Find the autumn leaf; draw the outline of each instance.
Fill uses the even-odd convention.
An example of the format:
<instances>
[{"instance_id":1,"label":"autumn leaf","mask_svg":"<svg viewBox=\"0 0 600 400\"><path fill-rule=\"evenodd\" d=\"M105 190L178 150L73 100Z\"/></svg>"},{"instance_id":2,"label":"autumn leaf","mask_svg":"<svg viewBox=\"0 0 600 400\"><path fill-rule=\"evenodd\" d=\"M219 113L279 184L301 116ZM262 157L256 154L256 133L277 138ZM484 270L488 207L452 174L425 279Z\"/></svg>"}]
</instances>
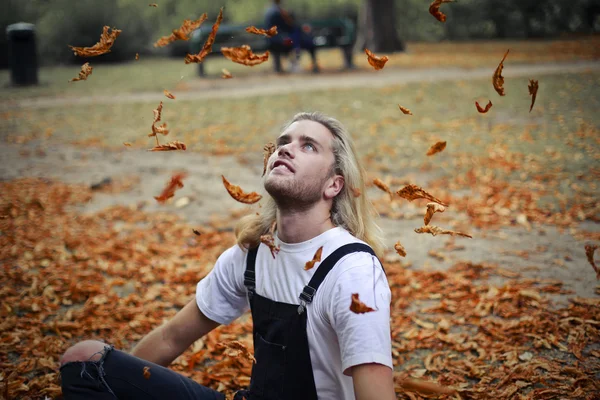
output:
<instances>
[{"instance_id":1,"label":"autumn leaf","mask_svg":"<svg viewBox=\"0 0 600 400\"><path fill-rule=\"evenodd\" d=\"M166 202L170 198L174 196L176 190L184 187L182 180L188 175L185 173L178 173L173 175L159 196L154 197L158 202L162 204Z\"/></svg>"},{"instance_id":2,"label":"autumn leaf","mask_svg":"<svg viewBox=\"0 0 600 400\"><path fill-rule=\"evenodd\" d=\"M361 194L361 190L357 188L353 187L350 188L354 197L359 197Z\"/></svg>"},{"instance_id":3,"label":"autumn leaf","mask_svg":"<svg viewBox=\"0 0 600 400\"><path fill-rule=\"evenodd\" d=\"M383 56L379 57L377 56L369 50L365 48L365 52L368 58L367 57L368 62L375 70L379 70L383 68L389 59L387 56Z\"/></svg>"},{"instance_id":4,"label":"autumn leaf","mask_svg":"<svg viewBox=\"0 0 600 400\"><path fill-rule=\"evenodd\" d=\"M305 265L304 270L309 270L313 268L316 262L320 262L322 254L323 246L321 246L315 253L312 260L308 261Z\"/></svg>"},{"instance_id":5,"label":"autumn leaf","mask_svg":"<svg viewBox=\"0 0 600 400\"><path fill-rule=\"evenodd\" d=\"M531 105L530 108L529 112L531 112L535 102L539 86L537 80L530 79L529 81L528 90L529 88L529 93L532 97Z\"/></svg>"},{"instance_id":6,"label":"autumn leaf","mask_svg":"<svg viewBox=\"0 0 600 400\"><path fill-rule=\"evenodd\" d=\"M165 89L164 92L163 90L165 96L170 99L175 99L175 96L171 93Z\"/></svg>"},{"instance_id":7,"label":"autumn leaf","mask_svg":"<svg viewBox=\"0 0 600 400\"><path fill-rule=\"evenodd\" d=\"M429 233L435 236L439 234L448 234L452 236L456 236L456 235L465 237L472 238L472 236L467 234L453 231L449 230L445 230L436 226L431 225L427 225L420 228L415 229L416 234L417 233Z\"/></svg>"},{"instance_id":8,"label":"autumn leaf","mask_svg":"<svg viewBox=\"0 0 600 400\"><path fill-rule=\"evenodd\" d=\"M198 236L202 235L201 234L201 232L195 229L192 229L193 233Z\"/></svg>"},{"instance_id":9,"label":"autumn leaf","mask_svg":"<svg viewBox=\"0 0 600 400\"><path fill-rule=\"evenodd\" d=\"M145 379L149 379L151 375L150 371L150 367L146 366L143 369L143 375Z\"/></svg>"},{"instance_id":10,"label":"autumn leaf","mask_svg":"<svg viewBox=\"0 0 600 400\"><path fill-rule=\"evenodd\" d=\"M397 241L394 246L394 248L399 255L403 257L406 257L407 254L405 249L399 241Z\"/></svg>"},{"instance_id":11,"label":"autumn leaf","mask_svg":"<svg viewBox=\"0 0 600 400\"><path fill-rule=\"evenodd\" d=\"M139 60L139 53L136 53L135 58L136 61Z\"/></svg>"},{"instance_id":12,"label":"autumn leaf","mask_svg":"<svg viewBox=\"0 0 600 400\"><path fill-rule=\"evenodd\" d=\"M417 199L423 198L440 204L444 206L448 207L448 204L443 202L425 191L421 188L413 184L409 184L402 189L395 192L402 198L404 198L410 201Z\"/></svg>"},{"instance_id":13,"label":"autumn leaf","mask_svg":"<svg viewBox=\"0 0 600 400\"><path fill-rule=\"evenodd\" d=\"M390 199L393 199L393 194L391 190L387 184L386 184L378 178L376 178L373 180L373 184L380 189L390 195Z\"/></svg>"},{"instance_id":14,"label":"autumn leaf","mask_svg":"<svg viewBox=\"0 0 600 400\"><path fill-rule=\"evenodd\" d=\"M173 142L168 142L164 144L158 145L150 149L147 150L149 151L167 151L186 150L187 146L183 143L178 141L171 141Z\"/></svg>"},{"instance_id":15,"label":"autumn leaf","mask_svg":"<svg viewBox=\"0 0 600 400\"><path fill-rule=\"evenodd\" d=\"M240 47L225 47L221 48L221 51L224 56L234 62L248 66L252 66L260 64L268 60L269 56L269 51L259 55L252 52L251 47L247 45L243 45Z\"/></svg>"},{"instance_id":16,"label":"autumn leaf","mask_svg":"<svg viewBox=\"0 0 600 400\"><path fill-rule=\"evenodd\" d=\"M149 5L150 7L154 7L155 8L159 6L155 3L150 3Z\"/></svg>"},{"instance_id":17,"label":"autumn leaf","mask_svg":"<svg viewBox=\"0 0 600 400\"><path fill-rule=\"evenodd\" d=\"M276 150L276 145L271 142L266 144L263 148L263 172L261 176L264 176L266 172L268 164L268 161L271 156Z\"/></svg>"},{"instance_id":18,"label":"autumn leaf","mask_svg":"<svg viewBox=\"0 0 600 400\"><path fill-rule=\"evenodd\" d=\"M194 63L201 63L208 54L212 52L212 47L214 43L216 36L218 30L223 18L223 8L221 7L220 11L214 24L213 24L211 32L208 37L203 47L199 53L195 55L187 54L186 55L184 60L185 64Z\"/></svg>"},{"instance_id":19,"label":"autumn leaf","mask_svg":"<svg viewBox=\"0 0 600 400\"><path fill-rule=\"evenodd\" d=\"M216 349L223 349L234 350L228 354L228 356L235 357L243 356L245 358L254 363L256 363L256 359L242 342L234 340L235 341L221 342L216 344Z\"/></svg>"},{"instance_id":20,"label":"autumn leaf","mask_svg":"<svg viewBox=\"0 0 600 400\"><path fill-rule=\"evenodd\" d=\"M233 75L228 70L223 68L222 71L222 78L225 79L229 79L233 78Z\"/></svg>"},{"instance_id":21,"label":"autumn leaf","mask_svg":"<svg viewBox=\"0 0 600 400\"><path fill-rule=\"evenodd\" d=\"M439 21L441 22L445 22L447 18L448 17L439 10L441 4L454 2L454 0L434 0L430 5L429 9L429 13L433 16Z\"/></svg>"},{"instance_id":22,"label":"autumn leaf","mask_svg":"<svg viewBox=\"0 0 600 400\"><path fill-rule=\"evenodd\" d=\"M503 87L504 81L504 77L502 76L503 64L508 54L510 49L508 49L495 71L492 80L494 88L500 96L504 96L505 95L505 91Z\"/></svg>"},{"instance_id":23,"label":"autumn leaf","mask_svg":"<svg viewBox=\"0 0 600 400\"><path fill-rule=\"evenodd\" d=\"M398 104L399 109L404 113L402 114L409 115L413 115L413 114L409 109Z\"/></svg>"},{"instance_id":24,"label":"autumn leaf","mask_svg":"<svg viewBox=\"0 0 600 400\"><path fill-rule=\"evenodd\" d=\"M429 156L433 155L442 151L446 148L446 141L439 141L430 147L426 154L428 156Z\"/></svg>"},{"instance_id":25,"label":"autumn leaf","mask_svg":"<svg viewBox=\"0 0 600 400\"><path fill-rule=\"evenodd\" d=\"M376 310L368 306L362 302L360 301L358 293L353 293L351 296L351 304L349 308L352 312L359 314L376 311Z\"/></svg>"},{"instance_id":26,"label":"autumn leaf","mask_svg":"<svg viewBox=\"0 0 600 400\"><path fill-rule=\"evenodd\" d=\"M166 123L160 126L156 126L156 123L161 121L162 113L163 103L162 100L159 104L159 106L155 109L153 111L154 116L152 126L152 133L148 134L149 137L155 137L159 133L163 135L168 135L169 131L166 126ZM157 140L157 146L158 144L158 138Z\"/></svg>"},{"instance_id":27,"label":"autumn leaf","mask_svg":"<svg viewBox=\"0 0 600 400\"><path fill-rule=\"evenodd\" d=\"M488 104L484 107L486 108L482 108L476 100L475 103L477 109L479 113L487 113L492 106L492 102L490 101L488 101Z\"/></svg>"},{"instance_id":28,"label":"autumn leaf","mask_svg":"<svg viewBox=\"0 0 600 400\"><path fill-rule=\"evenodd\" d=\"M133 145L129 142L123 142L123 143L126 147L130 147Z\"/></svg>"},{"instance_id":29,"label":"autumn leaf","mask_svg":"<svg viewBox=\"0 0 600 400\"><path fill-rule=\"evenodd\" d=\"M432 218L434 213L439 212L441 213L445 211L445 207L437 203L431 202L427 204L427 209L426 214L424 218L424 225L428 225Z\"/></svg>"},{"instance_id":30,"label":"autumn leaf","mask_svg":"<svg viewBox=\"0 0 600 400\"><path fill-rule=\"evenodd\" d=\"M245 29L247 31L246 32L259 35L263 35L270 38L276 35L277 35L277 26L273 26L267 30L263 29L256 28L255 26L250 26Z\"/></svg>"},{"instance_id":31,"label":"autumn leaf","mask_svg":"<svg viewBox=\"0 0 600 400\"><path fill-rule=\"evenodd\" d=\"M599 281L600 279L600 268L597 267L594 261L594 254L596 249L600 248L600 246L598 245L585 245L585 251L588 262L590 263L596 273L596 277Z\"/></svg>"},{"instance_id":32,"label":"autumn leaf","mask_svg":"<svg viewBox=\"0 0 600 400\"><path fill-rule=\"evenodd\" d=\"M455 389L439 385L435 383L422 380L405 378L407 379L402 379L399 383L401 387L407 391L414 391L425 394L452 394L457 393Z\"/></svg>"},{"instance_id":33,"label":"autumn leaf","mask_svg":"<svg viewBox=\"0 0 600 400\"><path fill-rule=\"evenodd\" d=\"M92 68L88 61L86 63L82 65L81 70L78 77L71 79L69 82L84 80L87 80L88 76L92 74L93 66Z\"/></svg>"},{"instance_id":34,"label":"autumn leaf","mask_svg":"<svg viewBox=\"0 0 600 400\"><path fill-rule=\"evenodd\" d=\"M101 35L100 41L91 47L80 47L68 46L73 50L75 55L83 57L92 57L101 55L110 52L110 49L113 45L116 39L122 31L114 28L113 27L111 32L109 33L110 26L103 26L103 32Z\"/></svg>"},{"instance_id":35,"label":"autumn leaf","mask_svg":"<svg viewBox=\"0 0 600 400\"><path fill-rule=\"evenodd\" d=\"M262 243L268 246L270 250L273 257L275 259L275 255L280 251L280 247L275 245L274 238L272 234L263 234L265 235L261 235L260 239Z\"/></svg>"},{"instance_id":36,"label":"autumn leaf","mask_svg":"<svg viewBox=\"0 0 600 400\"><path fill-rule=\"evenodd\" d=\"M172 33L168 36L164 36L159 39L154 43L154 47L163 47L177 40L189 40L189 34L201 26L203 22L207 19L207 14L203 13L197 20L193 21L194 20L185 19L180 27L172 31Z\"/></svg>"},{"instance_id":37,"label":"autumn leaf","mask_svg":"<svg viewBox=\"0 0 600 400\"><path fill-rule=\"evenodd\" d=\"M245 193L239 186L231 184L222 174L222 180L225 187L228 192L232 198L239 202L247 204L253 204L259 201L262 197L261 195L255 192Z\"/></svg>"}]
</instances>

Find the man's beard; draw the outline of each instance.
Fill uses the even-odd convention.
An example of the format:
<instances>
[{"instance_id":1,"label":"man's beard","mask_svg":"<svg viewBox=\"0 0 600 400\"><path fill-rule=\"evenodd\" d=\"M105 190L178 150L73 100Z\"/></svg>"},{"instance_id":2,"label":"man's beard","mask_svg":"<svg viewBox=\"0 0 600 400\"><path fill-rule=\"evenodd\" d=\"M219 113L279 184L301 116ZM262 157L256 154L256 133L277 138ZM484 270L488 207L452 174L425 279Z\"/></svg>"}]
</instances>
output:
<instances>
[{"instance_id":1,"label":"man's beard","mask_svg":"<svg viewBox=\"0 0 600 400\"><path fill-rule=\"evenodd\" d=\"M302 183L294 179L268 179L269 177L265 180L265 190L271 195L279 209L298 210L304 210L308 209L322 198L323 192L323 184L328 178L327 176L319 181L315 180L306 180Z\"/></svg>"}]
</instances>

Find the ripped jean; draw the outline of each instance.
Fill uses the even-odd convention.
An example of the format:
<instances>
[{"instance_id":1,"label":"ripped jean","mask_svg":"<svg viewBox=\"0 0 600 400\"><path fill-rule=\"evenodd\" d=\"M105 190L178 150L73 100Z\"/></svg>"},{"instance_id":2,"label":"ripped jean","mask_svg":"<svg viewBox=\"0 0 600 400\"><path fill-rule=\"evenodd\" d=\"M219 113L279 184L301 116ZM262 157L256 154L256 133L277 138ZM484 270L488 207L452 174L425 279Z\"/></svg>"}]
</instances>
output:
<instances>
[{"instance_id":1,"label":"ripped jean","mask_svg":"<svg viewBox=\"0 0 600 400\"><path fill-rule=\"evenodd\" d=\"M64 400L75 399L166 399L225 400L225 395L207 387L201 385L190 379L171 370L115 349L110 345L106 345L103 351L98 353L102 355L99 361L69 362L60 367L61 382ZM146 372L144 367L149 367Z\"/></svg>"}]
</instances>

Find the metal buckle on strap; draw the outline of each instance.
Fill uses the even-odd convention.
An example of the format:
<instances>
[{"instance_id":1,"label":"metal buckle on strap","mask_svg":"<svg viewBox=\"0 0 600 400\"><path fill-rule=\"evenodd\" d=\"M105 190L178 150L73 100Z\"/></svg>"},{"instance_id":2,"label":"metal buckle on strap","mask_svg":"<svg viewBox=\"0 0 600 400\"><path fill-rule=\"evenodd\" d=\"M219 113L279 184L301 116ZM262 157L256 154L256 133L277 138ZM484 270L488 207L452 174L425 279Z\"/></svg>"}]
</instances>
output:
<instances>
[{"instance_id":1,"label":"metal buckle on strap","mask_svg":"<svg viewBox=\"0 0 600 400\"><path fill-rule=\"evenodd\" d=\"M256 284L255 275L255 271L247 270L244 273L244 285L249 288L254 288Z\"/></svg>"},{"instance_id":2,"label":"metal buckle on strap","mask_svg":"<svg viewBox=\"0 0 600 400\"><path fill-rule=\"evenodd\" d=\"M306 307L306 302L304 300L300 300L300 304L298 308L298 314L302 314L305 311Z\"/></svg>"},{"instance_id":3,"label":"metal buckle on strap","mask_svg":"<svg viewBox=\"0 0 600 400\"><path fill-rule=\"evenodd\" d=\"M311 303L314 296L316 292L316 289L312 287L307 285L308 286L305 286L300 296L299 296L301 301L305 301L307 303Z\"/></svg>"}]
</instances>

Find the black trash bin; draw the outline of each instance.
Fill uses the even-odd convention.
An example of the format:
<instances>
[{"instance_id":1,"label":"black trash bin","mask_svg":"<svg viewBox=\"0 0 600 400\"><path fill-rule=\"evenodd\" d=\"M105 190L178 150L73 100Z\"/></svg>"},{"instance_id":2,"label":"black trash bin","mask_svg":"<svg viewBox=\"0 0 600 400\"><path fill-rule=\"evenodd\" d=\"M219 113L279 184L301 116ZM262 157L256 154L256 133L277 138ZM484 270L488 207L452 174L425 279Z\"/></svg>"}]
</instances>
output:
<instances>
[{"instance_id":1,"label":"black trash bin","mask_svg":"<svg viewBox=\"0 0 600 400\"><path fill-rule=\"evenodd\" d=\"M21 22L7 26L6 31L8 46L8 55L9 67L11 71L11 83L14 85L33 85L38 83L38 73L35 28L33 24Z\"/></svg>"}]
</instances>

